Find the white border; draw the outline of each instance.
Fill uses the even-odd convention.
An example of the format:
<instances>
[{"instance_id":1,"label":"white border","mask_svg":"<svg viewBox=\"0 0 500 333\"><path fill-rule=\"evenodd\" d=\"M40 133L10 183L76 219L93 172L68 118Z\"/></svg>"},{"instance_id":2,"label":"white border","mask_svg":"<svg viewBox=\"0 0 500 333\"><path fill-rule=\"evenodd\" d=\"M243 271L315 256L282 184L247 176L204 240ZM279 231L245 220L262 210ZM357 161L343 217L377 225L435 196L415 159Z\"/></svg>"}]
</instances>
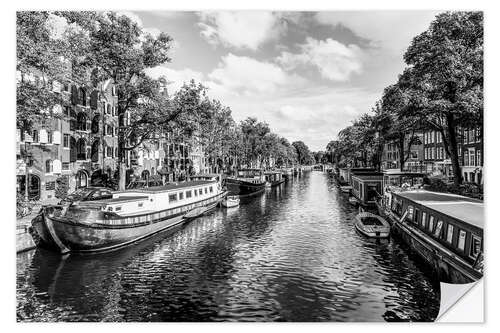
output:
<instances>
[{"instance_id":1,"label":"white border","mask_svg":"<svg viewBox=\"0 0 500 333\"><path fill-rule=\"evenodd\" d=\"M485 232L487 281L496 281L498 256L500 252L495 248L499 243L495 236L489 237L487 235L499 235L497 214L493 210L498 198L498 173L494 173L499 163L496 144L500 143L499 132L493 125L500 123L500 108L498 104L499 86L495 80L500 72L498 68L500 57L498 50L498 36L500 17L494 1L465 1L461 0L447 1L423 0L408 2L391 0L365 1L357 0L328 2L319 0L297 1L282 1L256 0L244 2L225 0L197 1L185 0L176 2L140 1L125 0L117 1L88 0L83 2L65 1L5 1L2 5L1 18L3 42L6 47L2 53L2 78L0 82L3 99L1 129L2 141L7 162L0 164L3 177L1 196L4 230L1 244L3 269L1 277L2 299L0 310L4 331L47 331L54 332L65 331L69 329L78 331L119 329L123 331L135 332L142 328L149 330L196 330L224 332L285 329L287 331L301 331L308 329L325 331L335 329L364 330L369 329L375 332L389 332L417 328L432 330L452 329L455 333L493 327L492 323L498 315L498 308L493 305L486 306L486 325L452 325L416 324L319 324L230 324L223 325L191 324L152 324L145 326L134 324L109 324L105 325L91 324L36 324L15 324L15 238L8 235L14 235L15 220L14 206L15 180L13 176L15 171L15 126L15 11L19 9L83 9L100 10L109 9L154 10L247 9L316 10L424 9L477 10L485 10L486 49L485 72L485 120L486 150L485 162L487 166L485 174L486 185L487 222ZM487 283L488 289L487 301L492 301L500 295L497 282ZM463 318L466 311L478 306L479 298L468 301L477 303L466 304L465 311L452 318Z\"/></svg>"}]
</instances>

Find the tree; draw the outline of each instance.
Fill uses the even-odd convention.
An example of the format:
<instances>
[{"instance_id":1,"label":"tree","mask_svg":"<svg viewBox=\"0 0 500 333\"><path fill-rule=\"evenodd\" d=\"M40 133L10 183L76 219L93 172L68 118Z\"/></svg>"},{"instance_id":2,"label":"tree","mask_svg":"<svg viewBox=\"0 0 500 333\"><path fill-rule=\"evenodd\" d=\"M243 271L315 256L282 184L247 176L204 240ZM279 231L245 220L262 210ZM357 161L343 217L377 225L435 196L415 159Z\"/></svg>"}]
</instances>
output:
<instances>
[{"instance_id":1,"label":"tree","mask_svg":"<svg viewBox=\"0 0 500 333\"><path fill-rule=\"evenodd\" d=\"M447 12L437 16L430 26L428 30L415 37L404 55L405 62L410 66L413 77L408 83L426 99L426 104L420 113L427 126L442 133L446 153L451 159L455 185L461 184L461 177L458 150L457 126L469 128L482 126L483 116L483 16L482 12Z\"/></svg>"},{"instance_id":2,"label":"tree","mask_svg":"<svg viewBox=\"0 0 500 333\"><path fill-rule=\"evenodd\" d=\"M302 141L296 141L292 143L292 145L295 149L297 154L297 162L302 165L309 165L315 162L313 157L311 157L311 152L306 144Z\"/></svg>"},{"instance_id":3,"label":"tree","mask_svg":"<svg viewBox=\"0 0 500 333\"><path fill-rule=\"evenodd\" d=\"M85 26L89 28L89 48L82 61L92 70L91 82L96 83L111 79L117 88L118 94L118 115L119 121L118 144L119 189L125 189L126 157L126 152L134 149L146 140L157 137L163 128L167 128L170 122L177 118L182 109L172 107L166 97L158 91L163 81L150 79L145 73L146 69L152 68L170 61L169 54L172 43L172 38L163 32L157 37L144 33L140 27L128 17L111 12L105 12L97 15L85 13L68 16L69 20L75 22L86 22Z\"/></svg>"},{"instance_id":4,"label":"tree","mask_svg":"<svg viewBox=\"0 0 500 333\"><path fill-rule=\"evenodd\" d=\"M418 93L407 88L401 82L406 79L409 74L403 75L397 83L384 89L381 106L377 115L378 122L381 134L387 142L395 141L399 151L399 160L400 170L403 171L406 162L411 155L411 149L413 145L421 144L417 131L421 128L418 113L421 108L419 104Z\"/></svg>"}]
</instances>

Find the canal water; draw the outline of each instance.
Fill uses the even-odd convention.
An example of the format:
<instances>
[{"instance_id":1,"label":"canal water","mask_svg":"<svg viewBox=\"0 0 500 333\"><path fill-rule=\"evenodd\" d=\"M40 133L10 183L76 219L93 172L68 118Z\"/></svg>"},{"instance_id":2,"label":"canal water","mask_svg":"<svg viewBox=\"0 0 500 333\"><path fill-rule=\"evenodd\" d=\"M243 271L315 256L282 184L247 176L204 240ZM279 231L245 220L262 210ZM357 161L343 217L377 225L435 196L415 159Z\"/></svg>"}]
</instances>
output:
<instances>
[{"instance_id":1,"label":"canal water","mask_svg":"<svg viewBox=\"0 0 500 333\"><path fill-rule=\"evenodd\" d=\"M45 250L39 249L17 255L17 321L409 321L433 321L439 312L439 282L399 241L393 239L378 241L367 239L355 231L352 222L357 210L348 204L347 200L327 174L313 171L277 188L268 189L261 195L243 200L239 208L217 210L176 229L162 233L131 247L105 254L87 256L71 255L66 258Z\"/></svg>"}]
</instances>

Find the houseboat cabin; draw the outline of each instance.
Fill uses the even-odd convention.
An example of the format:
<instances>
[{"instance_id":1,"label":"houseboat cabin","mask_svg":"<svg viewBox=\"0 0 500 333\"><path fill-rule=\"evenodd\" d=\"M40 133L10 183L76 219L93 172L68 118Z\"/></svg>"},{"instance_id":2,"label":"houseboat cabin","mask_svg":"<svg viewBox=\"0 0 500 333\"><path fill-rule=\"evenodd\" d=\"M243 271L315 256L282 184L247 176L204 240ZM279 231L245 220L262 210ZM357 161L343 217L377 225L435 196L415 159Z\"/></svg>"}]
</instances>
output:
<instances>
[{"instance_id":1,"label":"houseboat cabin","mask_svg":"<svg viewBox=\"0 0 500 333\"><path fill-rule=\"evenodd\" d=\"M212 197L221 191L220 183L216 181L190 181L190 182L145 188L115 192L112 199L108 200L89 202L86 206L101 206L103 211L112 212L120 216L130 216L140 214L146 214L165 210L166 209L174 209L178 207L188 206L205 199Z\"/></svg>"},{"instance_id":2,"label":"houseboat cabin","mask_svg":"<svg viewBox=\"0 0 500 333\"><path fill-rule=\"evenodd\" d=\"M474 281L482 276L483 229L484 221L484 205L482 201L452 194L431 192L422 190L398 192L393 193L391 207L392 217L396 224L400 226L403 233L406 233L406 238L412 237L411 244L422 244L415 249L428 261L434 264L437 269L444 270L451 281L456 282ZM443 262L434 263L436 253L440 258L445 258Z\"/></svg>"},{"instance_id":3,"label":"houseboat cabin","mask_svg":"<svg viewBox=\"0 0 500 333\"><path fill-rule=\"evenodd\" d=\"M284 182L284 179L282 173L279 171L266 171L268 172L264 172L265 180L272 186L276 186Z\"/></svg>"},{"instance_id":4,"label":"houseboat cabin","mask_svg":"<svg viewBox=\"0 0 500 333\"><path fill-rule=\"evenodd\" d=\"M421 173L411 172L407 172L401 171L397 169L384 170L383 185L384 190L394 188L398 188L417 189L423 187L423 181L425 174Z\"/></svg>"},{"instance_id":5,"label":"houseboat cabin","mask_svg":"<svg viewBox=\"0 0 500 333\"><path fill-rule=\"evenodd\" d=\"M379 197L380 197L382 192L383 174L378 172L364 172L352 173L351 176L352 191L353 196L357 199L361 205L374 205Z\"/></svg>"}]
</instances>

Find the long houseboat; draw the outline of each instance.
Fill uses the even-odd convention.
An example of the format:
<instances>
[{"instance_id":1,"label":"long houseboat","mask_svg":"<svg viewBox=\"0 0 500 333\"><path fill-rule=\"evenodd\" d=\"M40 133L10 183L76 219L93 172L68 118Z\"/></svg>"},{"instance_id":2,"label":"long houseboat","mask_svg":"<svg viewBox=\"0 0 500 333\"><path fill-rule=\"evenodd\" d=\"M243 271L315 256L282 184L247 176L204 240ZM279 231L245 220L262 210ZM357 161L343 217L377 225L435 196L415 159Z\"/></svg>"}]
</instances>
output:
<instances>
[{"instance_id":1,"label":"long houseboat","mask_svg":"<svg viewBox=\"0 0 500 333\"><path fill-rule=\"evenodd\" d=\"M469 283L477 280L483 276L483 240L484 206L482 201L452 194L431 192L422 190L415 190L396 193L393 193L388 217L393 225L393 230L421 257L438 273L442 282L457 283Z\"/></svg>"},{"instance_id":2,"label":"long houseboat","mask_svg":"<svg viewBox=\"0 0 500 333\"><path fill-rule=\"evenodd\" d=\"M238 172L236 177L230 177L226 178L226 185L230 195L235 195L246 196L256 194L261 192L265 190L266 181L264 177L262 169L242 169L238 171Z\"/></svg>"},{"instance_id":3,"label":"long houseboat","mask_svg":"<svg viewBox=\"0 0 500 333\"><path fill-rule=\"evenodd\" d=\"M176 226L217 206L227 193L222 188L219 182L212 180L194 181L177 184L115 192L112 199L83 202L66 206L46 206L42 208L38 216L33 219L32 226L35 233L34 238L39 245L53 249L62 253L73 252L93 252L106 251L127 245L169 228Z\"/></svg>"}]
</instances>

